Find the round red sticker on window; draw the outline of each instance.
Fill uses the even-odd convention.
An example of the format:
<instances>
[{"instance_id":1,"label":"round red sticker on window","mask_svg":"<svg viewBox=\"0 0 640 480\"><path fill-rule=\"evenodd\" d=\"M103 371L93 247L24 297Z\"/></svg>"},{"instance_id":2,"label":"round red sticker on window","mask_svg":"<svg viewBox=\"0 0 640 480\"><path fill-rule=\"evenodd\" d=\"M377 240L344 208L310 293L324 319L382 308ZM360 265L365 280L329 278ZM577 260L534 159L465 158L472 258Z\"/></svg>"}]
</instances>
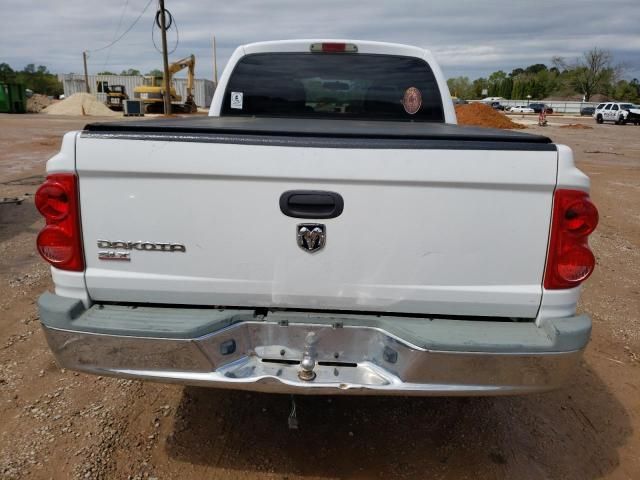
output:
<instances>
[{"instance_id":1,"label":"round red sticker on window","mask_svg":"<svg viewBox=\"0 0 640 480\"><path fill-rule=\"evenodd\" d=\"M420 90L414 87L409 87L405 92L403 98L402 103L406 112L412 115L418 112L421 107L422 103L422 96Z\"/></svg>"}]
</instances>

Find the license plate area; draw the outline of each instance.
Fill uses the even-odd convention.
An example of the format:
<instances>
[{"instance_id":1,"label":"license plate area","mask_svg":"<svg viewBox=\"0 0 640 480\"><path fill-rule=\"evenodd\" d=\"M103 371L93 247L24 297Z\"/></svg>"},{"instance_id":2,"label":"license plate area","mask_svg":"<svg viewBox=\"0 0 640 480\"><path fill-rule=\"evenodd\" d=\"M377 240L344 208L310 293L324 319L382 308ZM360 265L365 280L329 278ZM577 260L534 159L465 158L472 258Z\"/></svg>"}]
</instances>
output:
<instances>
[{"instance_id":1,"label":"license plate area","mask_svg":"<svg viewBox=\"0 0 640 480\"><path fill-rule=\"evenodd\" d=\"M265 322L245 322L211 336L199 339L198 344L213 363L216 373L224 375L228 379L246 380L275 379L288 383L311 385L316 384L336 384L340 388L351 388L355 385L370 386L390 385L399 381L395 371L410 363L415 350L386 333L375 328L305 324ZM233 345L233 350L227 347Z\"/></svg>"}]
</instances>

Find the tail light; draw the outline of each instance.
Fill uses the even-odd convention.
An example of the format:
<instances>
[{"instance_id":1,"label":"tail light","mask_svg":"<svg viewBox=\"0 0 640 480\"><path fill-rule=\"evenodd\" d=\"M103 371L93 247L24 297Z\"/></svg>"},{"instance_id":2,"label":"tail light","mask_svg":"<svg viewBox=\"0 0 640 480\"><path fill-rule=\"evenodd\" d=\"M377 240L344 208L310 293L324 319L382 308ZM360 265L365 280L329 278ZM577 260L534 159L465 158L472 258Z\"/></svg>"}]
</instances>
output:
<instances>
[{"instance_id":1,"label":"tail light","mask_svg":"<svg viewBox=\"0 0 640 480\"><path fill-rule=\"evenodd\" d=\"M547 289L562 289L575 287L588 278L594 270L595 264L595 258L588 245L588 237L596 228L598 221L598 212L587 193L582 191L561 189L555 192L549 250L543 286Z\"/></svg>"},{"instance_id":2,"label":"tail light","mask_svg":"<svg viewBox=\"0 0 640 480\"><path fill-rule=\"evenodd\" d=\"M37 191L35 197L35 206L45 219L46 223L37 238L37 248L41 256L48 262L57 268L65 270L78 271L84 271L84 263L81 240L78 193L78 184L76 175L71 173L50 174Z\"/></svg>"}]
</instances>

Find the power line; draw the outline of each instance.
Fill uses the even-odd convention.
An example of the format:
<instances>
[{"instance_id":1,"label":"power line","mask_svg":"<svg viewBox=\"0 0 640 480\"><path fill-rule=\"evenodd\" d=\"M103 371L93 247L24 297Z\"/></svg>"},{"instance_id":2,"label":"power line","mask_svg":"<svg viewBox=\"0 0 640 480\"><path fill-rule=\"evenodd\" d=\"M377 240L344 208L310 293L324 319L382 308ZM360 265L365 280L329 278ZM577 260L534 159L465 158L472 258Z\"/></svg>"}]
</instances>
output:
<instances>
[{"instance_id":1,"label":"power line","mask_svg":"<svg viewBox=\"0 0 640 480\"><path fill-rule=\"evenodd\" d=\"M122 27L122 22L129 3L129 0L125 0L125 3L116 29L113 36L114 40L120 29L121 25ZM104 63L103 68L105 68L108 61L109 61L111 52L111 48L109 48L107 52L107 55Z\"/></svg>"},{"instance_id":2,"label":"power line","mask_svg":"<svg viewBox=\"0 0 640 480\"><path fill-rule=\"evenodd\" d=\"M131 31L154 0L149 0L142 11L130 26L116 39L107 45L97 49L89 50L87 52L96 52L107 49L122 39L125 35Z\"/></svg>"},{"instance_id":3,"label":"power line","mask_svg":"<svg viewBox=\"0 0 640 480\"><path fill-rule=\"evenodd\" d=\"M167 53L170 55L174 53L177 50L179 42L179 31L177 22L168 9L165 9L165 12L168 17L169 24L165 28L166 31L169 31L175 23L176 39L173 48ZM152 27L151 31L152 35L152 42L155 48L158 52L162 54L162 50L157 46L155 39L155 30L156 26L161 29L159 20L160 10L158 10L152 22Z\"/></svg>"}]
</instances>

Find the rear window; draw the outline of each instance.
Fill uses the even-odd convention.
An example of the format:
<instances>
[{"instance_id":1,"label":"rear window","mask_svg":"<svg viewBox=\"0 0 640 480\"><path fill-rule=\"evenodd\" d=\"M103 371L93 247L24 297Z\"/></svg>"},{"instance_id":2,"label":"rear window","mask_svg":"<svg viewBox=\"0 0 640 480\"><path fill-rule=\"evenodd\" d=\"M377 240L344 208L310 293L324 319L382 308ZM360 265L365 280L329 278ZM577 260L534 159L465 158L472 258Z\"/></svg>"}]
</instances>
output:
<instances>
[{"instance_id":1,"label":"rear window","mask_svg":"<svg viewBox=\"0 0 640 480\"><path fill-rule=\"evenodd\" d=\"M441 96L433 73L426 61L413 57L365 54L295 53L267 53L249 55L241 59L232 73L224 97L221 114L225 116L261 116L319 118L444 122L444 117Z\"/></svg>"}]
</instances>

